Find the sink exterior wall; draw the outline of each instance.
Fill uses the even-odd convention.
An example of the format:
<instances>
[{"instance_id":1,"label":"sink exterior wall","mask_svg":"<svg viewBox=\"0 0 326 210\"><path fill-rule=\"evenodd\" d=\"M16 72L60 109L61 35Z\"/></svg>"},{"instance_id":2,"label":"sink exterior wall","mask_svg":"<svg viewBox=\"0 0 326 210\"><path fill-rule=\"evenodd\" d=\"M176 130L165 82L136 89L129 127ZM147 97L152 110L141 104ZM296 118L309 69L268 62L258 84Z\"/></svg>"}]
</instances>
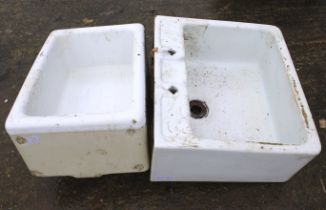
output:
<instances>
[{"instance_id":1,"label":"sink exterior wall","mask_svg":"<svg viewBox=\"0 0 326 210\"><path fill-rule=\"evenodd\" d=\"M151 172L151 181L211 181L234 182L284 182L294 175L314 157L319 154L321 147L316 128L293 64L292 60L288 51L283 37L279 29L273 26L232 22L158 16L155 21L155 81L154 118L154 145ZM243 31L249 28L256 30L269 32L278 39L277 45L283 49L280 53L284 62L287 67L285 77L289 83L285 90L295 101L297 106L300 123L304 123L303 131L306 137L304 141L297 141L293 145L290 141L276 142L272 141L248 140L240 141L229 139L214 139L198 136L192 130L190 122L189 97L187 83L187 71L185 63L184 35L183 33L184 25L217 25L221 27L233 27ZM298 118L289 118L286 122L290 123ZM172 86L174 91L170 90Z\"/></svg>"},{"instance_id":2,"label":"sink exterior wall","mask_svg":"<svg viewBox=\"0 0 326 210\"><path fill-rule=\"evenodd\" d=\"M36 176L71 176L79 178L84 177L97 177L107 174L141 172L145 171L149 168L147 142L143 139L147 139L146 126L138 129L131 129L111 131L98 131L78 132L60 133L26 134L11 136L17 148L32 174Z\"/></svg>"},{"instance_id":3,"label":"sink exterior wall","mask_svg":"<svg viewBox=\"0 0 326 210\"><path fill-rule=\"evenodd\" d=\"M6 129L32 174L36 176L56 176L97 177L107 174L141 172L146 171L149 167L147 140L147 131L145 101L144 28L141 24L124 25L57 30L50 34L34 63L13 106L6 122ZM86 69L88 74L81 77L75 74L69 75L75 79L66 81L74 90L68 91L66 97L59 97L55 93L68 75L59 68L65 58L73 66L81 61L90 68ZM82 40L83 46L76 45L68 55L58 53L54 56L50 56L57 44L57 40L72 42L86 34L87 39ZM125 75L115 76L113 75L122 72L121 68L113 65L117 60L124 61L129 59L130 65ZM50 106L61 102L65 102L64 112L58 112L58 108ZM121 38L124 34L128 34L129 40L121 47ZM61 43L60 47L63 51L70 46ZM122 53L124 47L130 47L128 53ZM97 69L104 61L109 65ZM34 92L40 93L41 97L33 97ZM128 83L127 87L123 85L114 85L120 82L124 84ZM119 101L119 95L123 94L125 98ZM29 105L33 112L25 111ZM130 77L130 81L124 81L125 77ZM116 67L115 72L109 70ZM96 85L102 84L101 89ZM113 42L119 38L120 42ZM117 52L113 56L111 52ZM92 52L86 51L91 48ZM127 44L132 42L132 46ZM92 56L87 56L89 52Z\"/></svg>"}]
</instances>

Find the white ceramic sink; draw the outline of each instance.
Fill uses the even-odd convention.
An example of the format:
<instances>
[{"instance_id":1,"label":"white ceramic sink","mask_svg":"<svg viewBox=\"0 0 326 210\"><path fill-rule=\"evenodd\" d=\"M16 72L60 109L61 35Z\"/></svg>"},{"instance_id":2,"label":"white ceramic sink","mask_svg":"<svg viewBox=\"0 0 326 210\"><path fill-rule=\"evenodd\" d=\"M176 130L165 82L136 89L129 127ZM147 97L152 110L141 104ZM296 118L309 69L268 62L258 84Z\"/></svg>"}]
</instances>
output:
<instances>
[{"instance_id":1,"label":"white ceramic sink","mask_svg":"<svg viewBox=\"0 0 326 210\"><path fill-rule=\"evenodd\" d=\"M139 24L60 30L52 32L48 38L35 61L19 94L6 122L6 128L16 146L32 173L38 176L57 176L92 177L106 174L144 171L148 169L147 137L146 132L145 99L144 32L144 27Z\"/></svg>"},{"instance_id":2,"label":"white ceramic sink","mask_svg":"<svg viewBox=\"0 0 326 210\"><path fill-rule=\"evenodd\" d=\"M151 181L218 181L251 182L281 182L287 180L320 152L321 146L311 114L284 39L279 29L273 26L231 22L158 16L155 21L155 86L154 147L151 174Z\"/></svg>"}]
</instances>

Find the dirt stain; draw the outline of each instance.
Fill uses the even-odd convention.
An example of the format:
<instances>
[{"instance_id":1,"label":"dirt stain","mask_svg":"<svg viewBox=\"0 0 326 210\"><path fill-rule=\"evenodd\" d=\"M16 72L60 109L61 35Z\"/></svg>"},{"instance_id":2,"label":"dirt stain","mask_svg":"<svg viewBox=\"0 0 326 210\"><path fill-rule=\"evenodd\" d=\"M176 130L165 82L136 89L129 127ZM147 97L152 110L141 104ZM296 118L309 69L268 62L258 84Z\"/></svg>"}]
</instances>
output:
<instances>
[{"instance_id":1,"label":"dirt stain","mask_svg":"<svg viewBox=\"0 0 326 210\"><path fill-rule=\"evenodd\" d=\"M257 142L258 144L271 145L285 145L281 143L280 143L266 142Z\"/></svg>"},{"instance_id":2,"label":"dirt stain","mask_svg":"<svg viewBox=\"0 0 326 210\"><path fill-rule=\"evenodd\" d=\"M143 171L144 167L143 164L137 164L132 168L138 171Z\"/></svg>"},{"instance_id":3,"label":"dirt stain","mask_svg":"<svg viewBox=\"0 0 326 210\"><path fill-rule=\"evenodd\" d=\"M17 136L16 138L16 142L19 144L25 144L26 143L26 139L20 136Z\"/></svg>"},{"instance_id":4,"label":"dirt stain","mask_svg":"<svg viewBox=\"0 0 326 210\"><path fill-rule=\"evenodd\" d=\"M36 170L32 170L30 171L33 176L41 176L44 174Z\"/></svg>"},{"instance_id":5,"label":"dirt stain","mask_svg":"<svg viewBox=\"0 0 326 210\"><path fill-rule=\"evenodd\" d=\"M126 132L128 135L132 136L137 132L133 129L128 129Z\"/></svg>"},{"instance_id":6,"label":"dirt stain","mask_svg":"<svg viewBox=\"0 0 326 210\"><path fill-rule=\"evenodd\" d=\"M97 149L96 152L97 153L101 155L107 155L108 154L107 151L106 151L103 149Z\"/></svg>"}]
</instances>

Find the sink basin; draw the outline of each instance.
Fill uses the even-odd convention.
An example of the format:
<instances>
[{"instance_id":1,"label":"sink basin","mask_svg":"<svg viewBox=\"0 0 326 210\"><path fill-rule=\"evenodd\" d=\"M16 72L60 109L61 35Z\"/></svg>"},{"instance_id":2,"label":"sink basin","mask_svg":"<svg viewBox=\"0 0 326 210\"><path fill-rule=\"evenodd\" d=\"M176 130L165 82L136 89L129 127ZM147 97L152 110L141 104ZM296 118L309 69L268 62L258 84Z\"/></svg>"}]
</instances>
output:
<instances>
[{"instance_id":1,"label":"sink basin","mask_svg":"<svg viewBox=\"0 0 326 210\"><path fill-rule=\"evenodd\" d=\"M6 122L6 129L32 173L37 176L59 176L92 177L115 173L140 172L148 169L147 137L146 132L145 99L144 32L144 27L140 24L58 30L51 33L37 57L15 102Z\"/></svg>"},{"instance_id":2,"label":"sink basin","mask_svg":"<svg viewBox=\"0 0 326 210\"><path fill-rule=\"evenodd\" d=\"M151 177L151 181L217 181L240 182L282 182L287 180L319 153L321 148L318 135L311 114L282 34L276 26L220 21L158 16L155 21L155 65L154 144Z\"/></svg>"}]
</instances>

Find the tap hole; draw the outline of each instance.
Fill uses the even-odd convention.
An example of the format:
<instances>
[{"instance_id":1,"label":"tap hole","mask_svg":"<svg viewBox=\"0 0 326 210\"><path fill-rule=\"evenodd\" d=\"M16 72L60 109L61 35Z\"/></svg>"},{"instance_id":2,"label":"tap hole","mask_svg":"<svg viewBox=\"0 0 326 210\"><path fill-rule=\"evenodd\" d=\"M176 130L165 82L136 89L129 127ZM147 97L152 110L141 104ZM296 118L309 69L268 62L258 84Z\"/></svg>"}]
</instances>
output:
<instances>
[{"instance_id":1,"label":"tap hole","mask_svg":"<svg viewBox=\"0 0 326 210\"><path fill-rule=\"evenodd\" d=\"M176 52L174 49L169 49L168 52L172 57Z\"/></svg>"},{"instance_id":2,"label":"tap hole","mask_svg":"<svg viewBox=\"0 0 326 210\"><path fill-rule=\"evenodd\" d=\"M200 119L207 116L208 114L208 108L205 102L203 101L197 100L194 100L190 101L190 107L191 117L196 119Z\"/></svg>"},{"instance_id":3,"label":"tap hole","mask_svg":"<svg viewBox=\"0 0 326 210\"><path fill-rule=\"evenodd\" d=\"M178 89L176 87L172 86L168 89L172 94L174 94L178 92Z\"/></svg>"}]
</instances>

